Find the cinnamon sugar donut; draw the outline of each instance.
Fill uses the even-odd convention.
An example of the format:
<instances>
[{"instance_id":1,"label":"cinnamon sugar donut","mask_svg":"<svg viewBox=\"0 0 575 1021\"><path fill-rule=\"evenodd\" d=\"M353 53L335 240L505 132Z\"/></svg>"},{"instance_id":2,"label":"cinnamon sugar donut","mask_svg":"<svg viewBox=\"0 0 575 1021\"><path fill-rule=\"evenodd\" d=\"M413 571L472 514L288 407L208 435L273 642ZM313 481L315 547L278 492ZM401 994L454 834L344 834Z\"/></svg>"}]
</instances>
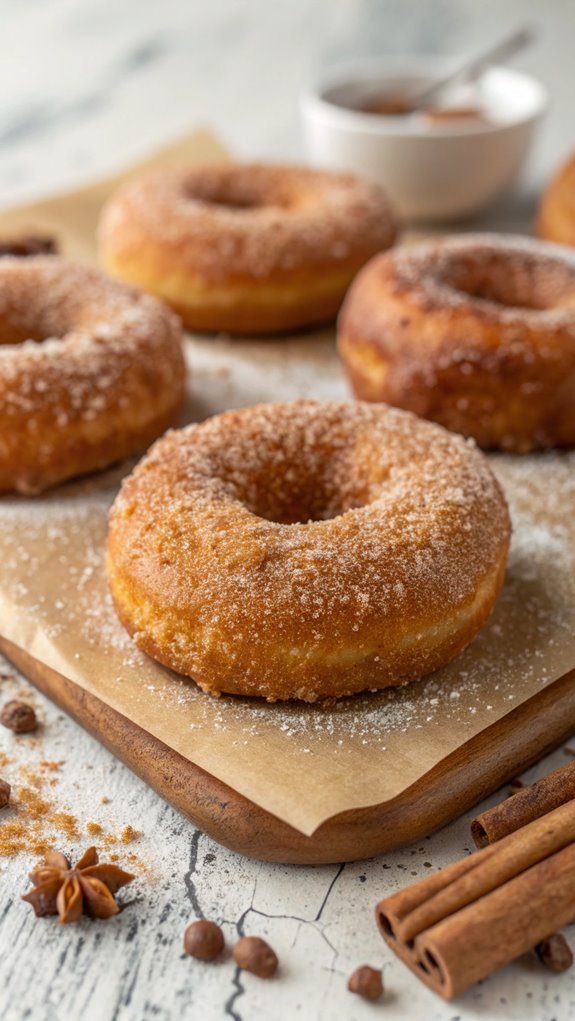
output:
<instances>
[{"instance_id":1,"label":"cinnamon sugar donut","mask_svg":"<svg viewBox=\"0 0 575 1021\"><path fill-rule=\"evenodd\" d=\"M202 331L226 331L232 334L279 332L332 320L355 273L376 252L390 246L396 233L385 196L378 186L348 175L287 166L224 164L185 169L165 169L124 185L109 201L103 212L99 232L100 256L104 269L160 297L178 311L187 327Z\"/></svg>"},{"instance_id":2,"label":"cinnamon sugar donut","mask_svg":"<svg viewBox=\"0 0 575 1021\"><path fill-rule=\"evenodd\" d=\"M358 276L347 297L338 324L338 347L355 395L360 399L388 402L474 438L483 447L517 452L575 443L575 255L564 248L525 238L484 235L459 236L420 244L375 258Z\"/></svg>"},{"instance_id":3,"label":"cinnamon sugar donut","mask_svg":"<svg viewBox=\"0 0 575 1021\"><path fill-rule=\"evenodd\" d=\"M174 421L182 401L185 374L179 324L171 312L155 300L90 269L65 262L54 255L23 258L5 257L0 262L0 491L38 492L63 480L104 467L147 446Z\"/></svg>"},{"instance_id":4,"label":"cinnamon sugar donut","mask_svg":"<svg viewBox=\"0 0 575 1021\"><path fill-rule=\"evenodd\" d=\"M111 511L107 562L111 590L120 619L142 649L167 666L194 679L205 691L263 697L270 701L294 698L309 701L401 684L440 667L466 647L487 618L502 583L509 541L507 505L484 457L470 443L412 415L380 405L302 400L230 411L161 438L124 483Z\"/></svg>"},{"instance_id":5,"label":"cinnamon sugar donut","mask_svg":"<svg viewBox=\"0 0 575 1021\"><path fill-rule=\"evenodd\" d=\"M539 208L536 227L536 231L539 237L550 241L562 243L566 245L575 246L575 153L574 151L553 178L544 193Z\"/></svg>"}]
</instances>

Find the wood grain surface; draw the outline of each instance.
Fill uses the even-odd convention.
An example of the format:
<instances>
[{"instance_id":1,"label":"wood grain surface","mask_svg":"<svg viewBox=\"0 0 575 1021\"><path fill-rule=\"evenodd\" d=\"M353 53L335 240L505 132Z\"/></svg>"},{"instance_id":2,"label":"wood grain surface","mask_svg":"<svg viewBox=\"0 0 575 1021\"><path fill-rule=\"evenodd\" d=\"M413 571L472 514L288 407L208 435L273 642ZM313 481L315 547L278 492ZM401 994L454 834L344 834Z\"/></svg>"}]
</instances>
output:
<instances>
[{"instance_id":1,"label":"wood grain surface","mask_svg":"<svg viewBox=\"0 0 575 1021\"><path fill-rule=\"evenodd\" d=\"M0 649L39 689L90 732L148 784L203 831L230 849L257 859L286 863L311 864L344 862L371 857L415 841L442 827L565 740L575 730L575 671L565 675L447 757L421 779L391 801L336 815L307 837L264 810L183 757L89 693L7 641L0 638Z\"/></svg>"}]
</instances>

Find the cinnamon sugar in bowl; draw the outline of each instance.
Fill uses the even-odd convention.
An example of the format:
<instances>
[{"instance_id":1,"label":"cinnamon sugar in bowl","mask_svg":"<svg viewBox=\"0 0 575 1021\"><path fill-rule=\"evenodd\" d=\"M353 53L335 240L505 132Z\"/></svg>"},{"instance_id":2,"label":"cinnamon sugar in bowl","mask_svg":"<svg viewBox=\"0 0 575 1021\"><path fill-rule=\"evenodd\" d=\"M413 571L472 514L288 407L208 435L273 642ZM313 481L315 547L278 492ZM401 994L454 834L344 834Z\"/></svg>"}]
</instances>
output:
<instances>
[{"instance_id":1,"label":"cinnamon sugar in bowl","mask_svg":"<svg viewBox=\"0 0 575 1021\"><path fill-rule=\"evenodd\" d=\"M391 57L333 70L302 96L301 111L308 154L313 165L334 169L344 169L365 175L383 185L401 218L416 220L444 220L471 215L489 204L512 184L525 161L537 124L546 108L547 96L541 84L530 76L502 67L489 67L473 90L453 99L454 106L475 107L482 116L433 118L420 113L373 113L373 102L382 96L403 97L450 72L454 62L438 56L413 56Z\"/></svg>"}]
</instances>

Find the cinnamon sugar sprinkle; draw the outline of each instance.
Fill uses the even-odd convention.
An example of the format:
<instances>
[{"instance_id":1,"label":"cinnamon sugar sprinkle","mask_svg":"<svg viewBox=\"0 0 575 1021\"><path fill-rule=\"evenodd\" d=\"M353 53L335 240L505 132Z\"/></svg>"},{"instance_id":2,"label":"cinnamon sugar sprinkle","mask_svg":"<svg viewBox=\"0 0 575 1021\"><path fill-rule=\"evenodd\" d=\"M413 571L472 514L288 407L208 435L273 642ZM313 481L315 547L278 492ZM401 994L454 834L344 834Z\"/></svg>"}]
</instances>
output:
<instances>
[{"instance_id":1,"label":"cinnamon sugar sprinkle","mask_svg":"<svg viewBox=\"0 0 575 1021\"><path fill-rule=\"evenodd\" d=\"M335 756L348 753L358 744L385 750L392 736L414 730L424 732L447 721L460 732L479 718L497 720L503 706L513 707L525 697L524 692L534 693L572 666L572 608L575 603L575 540L572 516L566 516L565 508L575 506L575 453L549 454L516 458L503 455L490 458L510 500L514 530L506 585L494 614L472 646L441 674L393 691L344 700L333 706L263 705L258 701L207 698L191 683L161 670L139 651L117 619L105 581L102 556L109 504L115 493L118 473L61 488L57 500L52 494L34 502L3 499L1 509L4 528L0 540L4 569L4 588L14 604L32 614L52 644L68 649L71 671L76 661L64 638L71 632L82 635L82 651L75 654L86 663L105 646L109 665L107 697L121 696L125 681L138 692L133 705L152 699L158 711L177 715L191 734L224 735L234 755L258 737L273 732L300 754L312 754L327 741ZM49 596L32 583L46 569L55 582ZM27 563L28 583L22 580L22 563ZM51 550L50 562L44 564L47 544ZM485 697L486 690L492 693L498 704Z\"/></svg>"},{"instance_id":2,"label":"cinnamon sugar sprinkle","mask_svg":"<svg viewBox=\"0 0 575 1021\"><path fill-rule=\"evenodd\" d=\"M131 825L128 825L123 828L120 839L123 844L129 844L139 839L141 835L142 835L140 831L135 830Z\"/></svg>"},{"instance_id":3,"label":"cinnamon sugar sprinkle","mask_svg":"<svg viewBox=\"0 0 575 1021\"><path fill-rule=\"evenodd\" d=\"M426 310L445 312L457 309L468 309L472 302L474 314L482 319L492 319L521 327L524 323L558 329L565 328L575 338L575 253L567 247L527 237L487 234L466 234L420 242L408 247L395 250L378 260L382 271L389 263L399 291L408 290L412 301ZM529 336L523 338L519 328L514 343L519 351L533 343ZM458 347L454 342L449 349L452 360L456 362ZM377 262L366 273L378 274Z\"/></svg>"},{"instance_id":4,"label":"cinnamon sugar sprinkle","mask_svg":"<svg viewBox=\"0 0 575 1021\"><path fill-rule=\"evenodd\" d=\"M387 247L393 239L394 229L387 200L379 186L348 174L326 173L308 168L252 164L242 165L225 164L189 169L166 169L143 176L122 186L106 205L99 230L104 249L121 246L121 237L129 238L130 251L150 240L171 250L177 245L178 259L214 279L241 274L264 278L278 269L286 271L347 259L358 251L368 255Z\"/></svg>"},{"instance_id":5,"label":"cinnamon sugar sprinkle","mask_svg":"<svg viewBox=\"0 0 575 1021\"><path fill-rule=\"evenodd\" d=\"M9 808L3 810L0 822L0 858L12 857L20 853L43 854L56 843L71 846L81 842L82 836L81 824L76 816L60 807L52 788L54 782L41 765L37 771L23 765L16 771L18 778L25 782L14 784ZM89 836L97 837L98 848L108 849L120 843L126 845L136 841L143 835L129 825L124 826L119 835L107 831L101 823L90 821L84 827ZM46 787L51 788L47 793Z\"/></svg>"},{"instance_id":6,"label":"cinnamon sugar sprinkle","mask_svg":"<svg viewBox=\"0 0 575 1021\"><path fill-rule=\"evenodd\" d=\"M135 358L142 369L171 385L176 383L176 369L171 359L164 357L169 338L180 338L176 318L158 301L91 269L51 256L24 260L8 257L0 261L0 376L3 383L1 417L4 429L19 415L28 415L52 408L55 393L62 394L56 425L62 427L77 419L93 420L109 411L116 411L118 402L126 403L126 371ZM0 435L0 453L10 440L10 434ZM42 432L38 437L39 450L46 441Z\"/></svg>"},{"instance_id":7,"label":"cinnamon sugar sprinkle","mask_svg":"<svg viewBox=\"0 0 575 1021\"><path fill-rule=\"evenodd\" d=\"M82 824L76 815L61 804L57 788L66 769L66 761L42 759L34 762L19 762L23 755L29 756L31 752L30 741L22 746L11 737L14 744L14 754L0 753L1 776L12 784L12 790L9 805L0 813L0 859L23 854L41 856L54 845L72 847L81 843L83 830L97 839L98 848L105 850L118 844L132 844L143 835L129 824L116 833L102 823L93 821ZM149 871L136 854L130 853L127 859L141 871ZM43 742L37 741L37 750L41 750ZM110 800L104 797L104 804Z\"/></svg>"}]
</instances>

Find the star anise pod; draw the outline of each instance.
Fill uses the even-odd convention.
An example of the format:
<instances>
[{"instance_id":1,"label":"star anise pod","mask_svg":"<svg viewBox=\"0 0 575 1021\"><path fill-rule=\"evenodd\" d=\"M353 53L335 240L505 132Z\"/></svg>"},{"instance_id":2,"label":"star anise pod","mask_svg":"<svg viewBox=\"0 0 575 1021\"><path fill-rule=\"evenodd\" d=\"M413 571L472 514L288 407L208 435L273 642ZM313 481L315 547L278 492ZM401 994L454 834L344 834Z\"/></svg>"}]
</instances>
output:
<instances>
[{"instance_id":1,"label":"star anise pod","mask_svg":"<svg viewBox=\"0 0 575 1021\"><path fill-rule=\"evenodd\" d=\"M64 854L54 850L47 851L44 862L28 875L34 887L21 898L31 904L37 917L58 914L60 922L64 924L76 922L83 913L95 918L106 919L118 913L120 909L113 895L122 887L136 878L113 864L99 864L98 855L94 847L90 847L73 869Z\"/></svg>"}]
</instances>

